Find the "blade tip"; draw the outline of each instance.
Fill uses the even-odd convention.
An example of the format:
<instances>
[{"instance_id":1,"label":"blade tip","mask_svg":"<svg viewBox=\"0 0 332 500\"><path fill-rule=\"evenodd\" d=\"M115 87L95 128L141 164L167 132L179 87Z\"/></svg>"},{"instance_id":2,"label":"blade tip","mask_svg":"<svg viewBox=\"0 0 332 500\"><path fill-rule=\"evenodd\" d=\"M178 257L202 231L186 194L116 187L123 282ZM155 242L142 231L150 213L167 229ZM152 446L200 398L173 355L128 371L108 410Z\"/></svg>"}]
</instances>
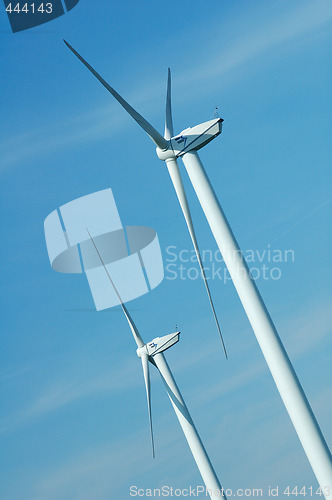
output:
<instances>
[{"instance_id":1,"label":"blade tip","mask_svg":"<svg viewBox=\"0 0 332 500\"><path fill-rule=\"evenodd\" d=\"M76 52L74 48L64 39L63 40L63 41L65 44L69 49L70 50L75 54Z\"/></svg>"},{"instance_id":2,"label":"blade tip","mask_svg":"<svg viewBox=\"0 0 332 500\"><path fill-rule=\"evenodd\" d=\"M63 40L64 44L72 51L73 51L73 49L69 43L64 39Z\"/></svg>"}]
</instances>

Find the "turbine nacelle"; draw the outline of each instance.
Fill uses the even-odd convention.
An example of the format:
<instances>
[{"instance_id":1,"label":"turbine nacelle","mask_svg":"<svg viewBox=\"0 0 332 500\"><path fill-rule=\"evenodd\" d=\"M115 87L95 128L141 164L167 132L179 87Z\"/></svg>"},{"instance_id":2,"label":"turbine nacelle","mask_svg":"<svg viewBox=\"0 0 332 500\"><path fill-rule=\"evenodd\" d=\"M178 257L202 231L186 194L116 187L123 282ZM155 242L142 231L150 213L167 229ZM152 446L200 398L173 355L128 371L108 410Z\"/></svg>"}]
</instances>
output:
<instances>
[{"instance_id":1,"label":"turbine nacelle","mask_svg":"<svg viewBox=\"0 0 332 500\"><path fill-rule=\"evenodd\" d=\"M222 130L222 125L223 119L219 118L216 118L193 127L189 127L170 139L168 149L162 149L158 147L156 149L159 159L166 161L169 159L179 157L192 150L199 150L220 134Z\"/></svg>"},{"instance_id":2,"label":"turbine nacelle","mask_svg":"<svg viewBox=\"0 0 332 500\"><path fill-rule=\"evenodd\" d=\"M153 339L152 341L137 349L137 354L140 358L145 355L152 356L152 358L155 354L160 353L166 350L172 346L179 341L180 332L176 332L174 333L168 334L162 337L158 337Z\"/></svg>"}]
</instances>

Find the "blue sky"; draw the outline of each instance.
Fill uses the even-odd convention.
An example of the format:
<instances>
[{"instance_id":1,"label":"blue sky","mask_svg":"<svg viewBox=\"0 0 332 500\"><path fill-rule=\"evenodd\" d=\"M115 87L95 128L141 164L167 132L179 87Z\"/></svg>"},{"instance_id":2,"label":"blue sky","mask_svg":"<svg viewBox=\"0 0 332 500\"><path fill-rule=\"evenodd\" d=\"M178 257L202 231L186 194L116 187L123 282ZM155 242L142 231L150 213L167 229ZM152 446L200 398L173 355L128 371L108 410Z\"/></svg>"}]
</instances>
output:
<instances>
[{"instance_id":1,"label":"blue sky","mask_svg":"<svg viewBox=\"0 0 332 500\"><path fill-rule=\"evenodd\" d=\"M258 279L258 284L328 442L331 447L332 377L331 360L331 268L329 251L331 244L331 69L330 60L332 5L328 0L312 0L169 2L92 3L81 0L77 7L63 17L26 32L12 34L3 8L0 13L1 61L1 124L0 147L2 259L1 301L2 305L1 393L1 497L7 500L53 500L129 498L129 487L155 488L165 485L182 488L202 483L157 372L152 377L156 459L151 458L143 379L130 330L118 309L96 313L85 277L54 273L49 264L43 233L43 220L52 210L80 196L111 186L124 225L149 225L157 230L164 257L166 279L153 291L128 305L145 341L180 327L182 341L166 355L221 481L226 488L263 488L279 485L281 492L287 486L316 486L316 482L288 418L232 284L217 278L209 281L229 353L226 363L201 280L188 279L193 263L183 262L187 279L170 279L168 247L191 250L191 243L164 164L157 159L152 143L112 98L62 44L65 37L124 97L162 132L167 66L173 69L173 118L176 132L210 119L216 105L225 121L223 133L203 150L200 155L243 251L293 250L294 260L280 263L281 279ZM217 248L192 189L183 171L187 191L201 248L215 252ZM258 257L251 267L261 267Z\"/></svg>"}]
</instances>

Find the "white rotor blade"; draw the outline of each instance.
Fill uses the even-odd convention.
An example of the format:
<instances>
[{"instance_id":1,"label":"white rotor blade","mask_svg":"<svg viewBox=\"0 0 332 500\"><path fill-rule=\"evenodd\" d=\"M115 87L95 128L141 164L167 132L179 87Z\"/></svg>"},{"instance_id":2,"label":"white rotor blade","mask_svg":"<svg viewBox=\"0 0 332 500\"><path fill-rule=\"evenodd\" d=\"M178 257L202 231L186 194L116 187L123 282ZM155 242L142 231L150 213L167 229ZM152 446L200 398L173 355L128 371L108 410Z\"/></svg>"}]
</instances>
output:
<instances>
[{"instance_id":1,"label":"white rotor blade","mask_svg":"<svg viewBox=\"0 0 332 500\"><path fill-rule=\"evenodd\" d=\"M168 143L156 129L146 120L131 106L102 78L82 56L67 42L63 40L66 45L76 56L90 71L101 83L114 97L121 105L143 129L160 149L167 149Z\"/></svg>"},{"instance_id":2,"label":"white rotor blade","mask_svg":"<svg viewBox=\"0 0 332 500\"><path fill-rule=\"evenodd\" d=\"M221 340L226 358L228 358L226 349L218 319L216 313L207 281L201 257L197 241L191 216L187 199L178 165L176 159L171 159L166 162L170 176L185 218L187 225L194 247L208 296L210 304L216 324Z\"/></svg>"},{"instance_id":3,"label":"white rotor blade","mask_svg":"<svg viewBox=\"0 0 332 500\"><path fill-rule=\"evenodd\" d=\"M138 346L139 347L143 347L144 343L138 331L136 326L129 313L126 307L122 301L121 297L108 271L100 253L87 227L87 231L97 253L101 262L110 281L120 301L121 306L124 313L131 329L135 340ZM143 372L147 398L149 421L151 440L153 459L155 456L154 443L152 423L151 404L151 391L150 386L149 363L149 358L148 354L144 353L140 355L142 362Z\"/></svg>"},{"instance_id":4,"label":"white rotor blade","mask_svg":"<svg viewBox=\"0 0 332 500\"><path fill-rule=\"evenodd\" d=\"M100 260L110 281L115 292L120 302L121 307L127 320L133 334L135 340L138 347L143 347L144 343L136 326L129 312L124 304L118 291L108 271L100 253L88 229L86 228L89 236L92 242Z\"/></svg>"},{"instance_id":5,"label":"white rotor blade","mask_svg":"<svg viewBox=\"0 0 332 500\"><path fill-rule=\"evenodd\" d=\"M173 127L172 115L171 102L171 71L169 67L168 69L167 91L166 100L166 108L165 127L164 139L169 140L174 136Z\"/></svg>"},{"instance_id":6,"label":"white rotor blade","mask_svg":"<svg viewBox=\"0 0 332 500\"><path fill-rule=\"evenodd\" d=\"M178 165L175 158L166 161L169 173L185 218L187 225L194 247L208 296L210 304L216 324L222 343L226 358L227 359L227 353L220 327L207 281L197 241L193 225L188 203ZM165 131L164 135L165 139L170 140L173 135L173 125L171 103L171 72L169 67L168 70L167 88L166 101L166 108Z\"/></svg>"},{"instance_id":7,"label":"white rotor blade","mask_svg":"<svg viewBox=\"0 0 332 500\"><path fill-rule=\"evenodd\" d=\"M143 371L144 378L146 391L149 418L149 422L151 441L152 449L152 453L153 459L155 456L154 440L153 433L152 421L151 404L151 396L150 383L149 366L149 362L148 355L146 354L142 354L141 356Z\"/></svg>"}]
</instances>

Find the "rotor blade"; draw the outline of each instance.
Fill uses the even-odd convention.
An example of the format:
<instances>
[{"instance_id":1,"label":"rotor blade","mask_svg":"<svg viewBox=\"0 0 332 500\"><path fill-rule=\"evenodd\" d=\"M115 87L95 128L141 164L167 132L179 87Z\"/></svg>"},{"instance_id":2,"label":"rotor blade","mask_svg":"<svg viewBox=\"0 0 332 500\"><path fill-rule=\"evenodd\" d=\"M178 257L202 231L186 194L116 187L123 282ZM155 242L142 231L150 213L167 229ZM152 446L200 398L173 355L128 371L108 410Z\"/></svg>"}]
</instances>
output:
<instances>
[{"instance_id":1,"label":"rotor blade","mask_svg":"<svg viewBox=\"0 0 332 500\"><path fill-rule=\"evenodd\" d=\"M156 145L158 147L162 149L167 149L168 143L154 127L146 120L131 106L102 78L82 56L67 42L63 40L66 45L74 54L90 71L100 82L114 97L121 105L143 129L146 132Z\"/></svg>"},{"instance_id":2,"label":"rotor blade","mask_svg":"<svg viewBox=\"0 0 332 500\"><path fill-rule=\"evenodd\" d=\"M124 304L118 291L109 273L100 253L88 229L86 227L89 236L92 242L100 260L102 264L114 290L120 302L121 307L130 327L137 345L139 347L143 347L144 343L136 326L129 312Z\"/></svg>"},{"instance_id":3,"label":"rotor blade","mask_svg":"<svg viewBox=\"0 0 332 500\"><path fill-rule=\"evenodd\" d=\"M210 304L216 324L219 333L226 358L227 360L228 356L219 323L214 306L206 277L202 261L195 233L191 216L187 199L178 165L176 159L171 159L166 162L170 176L172 181L180 204L182 209L194 247L208 296Z\"/></svg>"},{"instance_id":4,"label":"rotor blade","mask_svg":"<svg viewBox=\"0 0 332 500\"><path fill-rule=\"evenodd\" d=\"M151 405L151 396L150 383L149 366L149 362L148 355L146 354L142 354L141 356L144 378L147 397L148 410L149 418L149 423L151 440L152 450L152 455L154 459L155 457L154 439L153 432L152 420Z\"/></svg>"},{"instance_id":5,"label":"rotor blade","mask_svg":"<svg viewBox=\"0 0 332 500\"><path fill-rule=\"evenodd\" d=\"M173 129L172 113L171 102L171 71L169 67L168 69L167 91L166 100L166 112L165 125L165 129L164 138L169 141L174 134Z\"/></svg>"}]
</instances>

